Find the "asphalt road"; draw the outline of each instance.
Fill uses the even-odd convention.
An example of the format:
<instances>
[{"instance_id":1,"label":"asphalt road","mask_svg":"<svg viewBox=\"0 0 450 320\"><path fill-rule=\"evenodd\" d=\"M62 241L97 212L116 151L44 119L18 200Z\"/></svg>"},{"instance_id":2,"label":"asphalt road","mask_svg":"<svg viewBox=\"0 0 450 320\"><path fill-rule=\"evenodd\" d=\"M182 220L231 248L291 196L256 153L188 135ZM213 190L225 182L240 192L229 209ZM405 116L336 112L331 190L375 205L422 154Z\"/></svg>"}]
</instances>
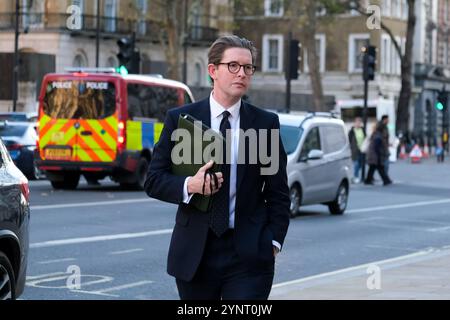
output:
<instances>
[{"instance_id":1,"label":"asphalt road","mask_svg":"<svg viewBox=\"0 0 450 320\"><path fill-rule=\"evenodd\" d=\"M28 269L27 285L21 299L178 299L174 278L166 274L166 257L175 216L176 206L148 198L143 192L122 190L112 182L102 181L100 186L89 186L83 181L75 191L54 191L48 181L32 181L30 185L31 193L31 240ZM450 164L446 163L439 165L431 160L421 164L410 164L406 162L391 164L390 173L395 185L386 187L380 186L352 185L347 213L342 216L330 216L325 206L303 207L301 215L291 221L283 251L277 258L274 284L306 277L362 264L406 255L429 248L439 248L450 245Z\"/></svg>"}]
</instances>

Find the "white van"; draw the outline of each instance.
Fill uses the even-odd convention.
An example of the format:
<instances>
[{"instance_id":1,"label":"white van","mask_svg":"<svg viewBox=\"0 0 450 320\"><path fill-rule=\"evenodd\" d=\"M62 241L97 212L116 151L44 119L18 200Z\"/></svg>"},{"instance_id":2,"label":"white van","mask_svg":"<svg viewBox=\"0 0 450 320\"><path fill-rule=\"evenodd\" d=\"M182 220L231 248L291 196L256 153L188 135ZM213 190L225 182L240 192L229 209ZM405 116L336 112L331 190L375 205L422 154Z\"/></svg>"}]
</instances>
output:
<instances>
[{"instance_id":1,"label":"white van","mask_svg":"<svg viewBox=\"0 0 450 320\"><path fill-rule=\"evenodd\" d=\"M322 204L327 205L331 214L343 214L347 206L351 173L351 152L344 122L330 113L311 113L309 114L279 114L280 124L280 132L283 144L288 157L287 166L288 183L290 190L291 205L290 210L291 217L297 216L301 205Z\"/></svg>"}]
</instances>

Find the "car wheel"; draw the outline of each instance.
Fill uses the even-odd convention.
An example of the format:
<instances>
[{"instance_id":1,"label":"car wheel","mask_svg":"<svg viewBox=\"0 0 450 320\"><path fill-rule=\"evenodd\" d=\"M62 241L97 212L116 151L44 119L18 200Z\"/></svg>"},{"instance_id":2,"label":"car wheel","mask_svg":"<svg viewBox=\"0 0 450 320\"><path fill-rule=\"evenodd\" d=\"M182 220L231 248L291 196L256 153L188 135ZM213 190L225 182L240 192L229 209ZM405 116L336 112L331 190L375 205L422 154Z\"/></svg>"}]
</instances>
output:
<instances>
[{"instance_id":1,"label":"car wheel","mask_svg":"<svg viewBox=\"0 0 450 320\"><path fill-rule=\"evenodd\" d=\"M0 252L0 300L15 300L15 280L13 270L10 262L7 256L2 252Z\"/></svg>"},{"instance_id":2,"label":"car wheel","mask_svg":"<svg viewBox=\"0 0 450 320\"><path fill-rule=\"evenodd\" d=\"M290 189L290 195L289 193L290 201L290 217L292 218L296 216L298 214L300 206L301 206L301 192L299 187L295 185Z\"/></svg>"},{"instance_id":3,"label":"car wheel","mask_svg":"<svg viewBox=\"0 0 450 320\"><path fill-rule=\"evenodd\" d=\"M43 177L44 176L43 172L39 169L35 161L33 161L33 162L30 174L28 175L30 180L37 180Z\"/></svg>"},{"instance_id":4,"label":"car wheel","mask_svg":"<svg viewBox=\"0 0 450 320\"><path fill-rule=\"evenodd\" d=\"M346 209L348 200L348 189L347 185L343 182L339 186L335 200L329 203L328 204L329 210L331 214L335 215L339 215L343 214Z\"/></svg>"}]
</instances>

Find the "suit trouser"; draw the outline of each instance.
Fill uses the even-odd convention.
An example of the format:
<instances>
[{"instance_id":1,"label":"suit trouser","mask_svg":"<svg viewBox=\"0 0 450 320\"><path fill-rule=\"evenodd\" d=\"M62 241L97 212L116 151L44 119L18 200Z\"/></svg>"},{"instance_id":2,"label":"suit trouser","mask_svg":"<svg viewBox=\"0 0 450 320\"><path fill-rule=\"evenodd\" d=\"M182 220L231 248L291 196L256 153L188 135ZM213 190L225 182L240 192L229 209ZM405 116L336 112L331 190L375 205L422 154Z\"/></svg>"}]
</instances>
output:
<instances>
[{"instance_id":1,"label":"suit trouser","mask_svg":"<svg viewBox=\"0 0 450 320\"><path fill-rule=\"evenodd\" d=\"M247 263L241 260L236 251L234 245L234 231L230 229L218 239L210 229L205 250L201 263L193 279L188 282L178 279L177 278L176 282L181 300L252 300L259 299L266 300L269 296L273 280L274 272L274 260L255 264Z\"/></svg>"}]
</instances>

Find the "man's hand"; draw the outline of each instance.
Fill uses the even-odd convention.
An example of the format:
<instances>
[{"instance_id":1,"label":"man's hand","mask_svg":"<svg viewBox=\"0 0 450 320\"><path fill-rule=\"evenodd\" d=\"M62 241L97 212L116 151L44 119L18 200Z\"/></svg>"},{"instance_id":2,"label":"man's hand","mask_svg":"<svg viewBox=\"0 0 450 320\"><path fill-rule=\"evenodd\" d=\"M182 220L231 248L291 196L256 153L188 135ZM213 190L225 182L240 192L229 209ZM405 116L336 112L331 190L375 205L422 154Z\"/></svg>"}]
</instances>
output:
<instances>
[{"instance_id":1,"label":"man's hand","mask_svg":"<svg viewBox=\"0 0 450 320\"><path fill-rule=\"evenodd\" d=\"M189 194L198 193L203 195L203 186L205 182L205 195L209 195L214 194L219 190L223 182L223 177L221 172L217 172L216 175L218 179L218 186L216 186L213 178L212 182L208 174L205 179L205 173L208 169L212 167L214 162L211 160L206 164L198 170L196 174L188 180L187 185L187 189ZM212 189L210 188L210 184L212 184Z\"/></svg>"}]
</instances>

